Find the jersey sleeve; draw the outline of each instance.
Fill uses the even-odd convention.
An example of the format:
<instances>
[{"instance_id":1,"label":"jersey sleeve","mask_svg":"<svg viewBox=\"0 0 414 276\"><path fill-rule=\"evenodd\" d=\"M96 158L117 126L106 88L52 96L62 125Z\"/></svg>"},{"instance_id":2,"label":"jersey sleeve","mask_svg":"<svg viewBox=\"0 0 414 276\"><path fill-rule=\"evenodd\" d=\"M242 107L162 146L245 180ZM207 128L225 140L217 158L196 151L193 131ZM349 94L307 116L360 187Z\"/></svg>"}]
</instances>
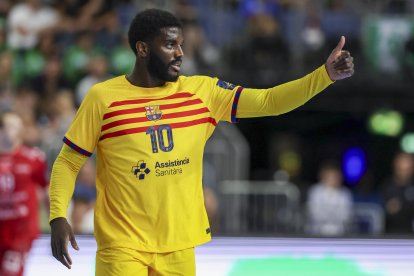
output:
<instances>
[{"instance_id":1,"label":"jersey sleeve","mask_svg":"<svg viewBox=\"0 0 414 276\"><path fill-rule=\"evenodd\" d=\"M87 159L86 155L79 154L64 144L59 154L54 163L52 170L49 190L50 208L49 221L59 217L66 217L68 206L74 191L76 178L81 167Z\"/></svg>"},{"instance_id":2,"label":"jersey sleeve","mask_svg":"<svg viewBox=\"0 0 414 276\"><path fill-rule=\"evenodd\" d=\"M208 87L208 99L207 104L214 118L217 122L220 121L236 122L236 113L238 105L238 100L243 89L243 87L236 85L230 83L217 78L213 78L207 77Z\"/></svg>"},{"instance_id":3,"label":"jersey sleeve","mask_svg":"<svg viewBox=\"0 0 414 276\"><path fill-rule=\"evenodd\" d=\"M237 118L243 118L279 115L290 111L304 104L313 97L322 91L328 86L333 83L328 74L324 64L311 73L299 79L289 82L267 89L257 89L245 88L240 97L237 112Z\"/></svg>"},{"instance_id":4,"label":"jersey sleeve","mask_svg":"<svg viewBox=\"0 0 414 276\"><path fill-rule=\"evenodd\" d=\"M69 129L62 141L68 146L79 153L87 157L91 156L99 140L104 110L103 111L104 106L101 101L99 95L100 91L97 85L94 85L85 97Z\"/></svg>"}]
</instances>

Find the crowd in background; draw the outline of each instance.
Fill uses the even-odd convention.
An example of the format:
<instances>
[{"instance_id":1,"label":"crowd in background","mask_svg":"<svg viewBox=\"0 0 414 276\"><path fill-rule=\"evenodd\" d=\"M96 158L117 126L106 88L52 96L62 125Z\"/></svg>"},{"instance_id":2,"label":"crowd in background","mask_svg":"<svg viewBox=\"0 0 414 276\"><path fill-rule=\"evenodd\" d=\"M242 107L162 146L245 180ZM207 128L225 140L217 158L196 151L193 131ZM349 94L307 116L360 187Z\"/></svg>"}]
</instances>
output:
<instances>
[{"instance_id":1,"label":"crowd in background","mask_svg":"<svg viewBox=\"0 0 414 276\"><path fill-rule=\"evenodd\" d=\"M221 77L251 87L267 87L286 81L323 63L341 33L350 38L347 47L357 57L361 55L360 24L362 14L371 6L371 12L388 13L409 13L414 11L413 1L347 1L341 0L319 1L271 0L266 1L252 0L205 1L199 0L153 1L135 0L23 0L19 1L3 0L0 4L0 111L14 111L22 117L25 125L24 140L26 145L39 147L45 152L50 169L62 145L62 139L78 108L89 88L96 83L117 75L130 73L135 58L127 40L128 25L138 10L151 7L167 8L176 14L184 23L184 61L182 69L184 75L203 74ZM351 217L352 195L343 185L340 169L335 164L327 164L321 167L318 184L309 190L308 200L309 234L345 234ZM382 193L378 192L378 203L383 204L387 219L387 231L391 233L413 233L414 210L413 161L410 155L402 154L395 157L394 174L384 186ZM82 232L82 217L92 209L95 196L94 183L94 166L93 161L82 168L75 191L71 217L75 231ZM217 212L217 200L214 194L207 192L206 202L212 202L207 209ZM290 18L292 11L300 11L300 24ZM217 13L220 21L211 20L213 13ZM412 41L406 44L409 51L413 52ZM218 32L214 24L219 24L224 31Z\"/></svg>"}]
</instances>

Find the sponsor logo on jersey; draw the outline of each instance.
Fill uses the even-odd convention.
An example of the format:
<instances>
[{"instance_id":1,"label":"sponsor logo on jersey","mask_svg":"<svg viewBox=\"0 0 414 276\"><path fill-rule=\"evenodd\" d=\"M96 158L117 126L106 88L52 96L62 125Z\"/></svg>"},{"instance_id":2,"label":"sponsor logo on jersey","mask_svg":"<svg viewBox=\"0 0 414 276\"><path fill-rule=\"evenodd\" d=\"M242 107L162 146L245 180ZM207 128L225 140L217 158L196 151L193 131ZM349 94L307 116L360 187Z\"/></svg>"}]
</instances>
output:
<instances>
[{"instance_id":1,"label":"sponsor logo on jersey","mask_svg":"<svg viewBox=\"0 0 414 276\"><path fill-rule=\"evenodd\" d=\"M145 106L146 114L147 119L151 121L155 121L159 120L162 116L162 113L160 109L159 105L153 105L151 106Z\"/></svg>"},{"instance_id":2,"label":"sponsor logo on jersey","mask_svg":"<svg viewBox=\"0 0 414 276\"><path fill-rule=\"evenodd\" d=\"M132 168L131 172L134 174L136 178L140 180L144 180L146 175L150 173L151 172L147 167L146 162L142 160L138 161L137 165L132 167Z\"/></svg>"},{"instance_id":3,"label":"sponsor logo on jersey","mask_svg":"<svg viewBox=\"0 0 414 276\"><path fill-rule=\"evenodd\" d=\"M229 90L232 90L237 86L233 84L222 80L218 80L217 84L216 85L222 88Z\"/></svg>"},{"instance_id":4,"label":"sponsor logo on jersey","mask_svg":"<svg viewBox=\"0 0 414 276\"><path fill-rule=\"evenodd\" d=\"M159 177L160 176L166 176L171 175L182 174L184 171L184 166L188 165L190 163L190 159L186 157L182 159L170 160L163 162L161 162L157 161L155 165L155 176Z\"/></svg>"}]
</instances>

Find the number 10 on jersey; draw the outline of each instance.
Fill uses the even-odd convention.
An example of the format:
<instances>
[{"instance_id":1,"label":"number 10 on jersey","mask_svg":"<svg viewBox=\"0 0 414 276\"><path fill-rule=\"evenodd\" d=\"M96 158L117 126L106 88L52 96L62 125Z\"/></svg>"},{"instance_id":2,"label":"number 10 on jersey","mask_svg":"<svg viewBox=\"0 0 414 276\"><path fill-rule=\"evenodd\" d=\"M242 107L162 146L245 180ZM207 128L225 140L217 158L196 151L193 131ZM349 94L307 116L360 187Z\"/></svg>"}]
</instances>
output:
<instances>
[{"instance_id":1,"label":"number 10 on jersey","mask_svg":"<svg viewBox=\"0 0 414 276\"><path fill-rule=\"evenodd\" d=\"M149 127L146 131L146 134L150 136L152 148L153 153L158 153L159 149L164 152L168 152L172 150L174 146L173 140L172 129L170 125L164 124L157 127L157 128L153 126ZM167 144L166 140L168 140Z\"/></svg>"}]
</instances>

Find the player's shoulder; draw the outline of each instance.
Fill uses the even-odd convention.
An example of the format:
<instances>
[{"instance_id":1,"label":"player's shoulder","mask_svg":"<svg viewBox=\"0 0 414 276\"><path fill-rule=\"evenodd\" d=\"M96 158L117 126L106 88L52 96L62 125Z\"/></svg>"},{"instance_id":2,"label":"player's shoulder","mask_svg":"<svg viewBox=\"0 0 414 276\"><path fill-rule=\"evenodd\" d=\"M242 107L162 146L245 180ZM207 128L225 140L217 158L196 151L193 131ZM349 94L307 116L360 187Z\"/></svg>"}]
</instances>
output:
<instances>
[{"instance_id":1,"label":"player's shoulder","mask_svg":"<svg viewBox=\"0 0 414 276\"><path fill-rule=\"evenodd\" d=\"M199 93L202 90L210 91L212 87L215 83L217 80L214 78L209 76L199 75L194 75L192 76L180 76L178 80L179 84L182 89L193 90Z\"/></svg>"},{"instance_id":2,"label":"player's shoulder","mask_svg":"<svg viewBox=\"0 0 414 276\"><path fill-rule=\"evenodd\" d=\"M110 93L111 91L120 89L125 88L127 82L124 75L120 76L118 76L95 84L91 87L86 96L84 101L86 102L93 103L100 102L104 103L108 101L112 96L110 95L116 95L116 93Z\"/></svg>"},{"instance_id":3,"label":"player's shoulder","mask_svg":"<svg viewBox=\"0 0 414 276\"><path fill-rule=\"evenodd\" d=\"M117 88L125 86L127 81L125 77L125 75L120 75L101 82L97 83L92 86L91 91L95 91L95 93L106 91L109 89Z\"/></svg>"}]
</instances>

